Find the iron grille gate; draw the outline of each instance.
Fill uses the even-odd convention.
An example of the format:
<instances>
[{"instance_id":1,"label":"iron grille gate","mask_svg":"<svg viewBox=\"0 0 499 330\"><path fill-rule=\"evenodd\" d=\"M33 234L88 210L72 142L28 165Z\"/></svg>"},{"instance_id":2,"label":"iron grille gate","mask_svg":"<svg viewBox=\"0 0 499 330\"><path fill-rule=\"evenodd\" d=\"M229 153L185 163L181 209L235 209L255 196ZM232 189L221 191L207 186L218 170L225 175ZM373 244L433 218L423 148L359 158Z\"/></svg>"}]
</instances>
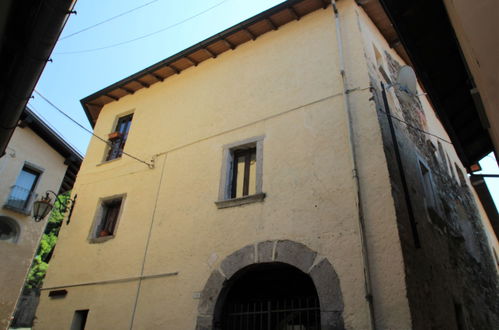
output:
<instances>
[{"instance_id":1,"label":"iron grille gate","mask_svg":"<svg viewBox=\"0 0 499 330\"><path fill-rule=\"evenodd\" d=\"M319 303L317 297L300 297L298 298L273 299L244 302L233 302L228 305L222 322L224 330L320 330L320 314Z\"/></svg>"}]
</instances>

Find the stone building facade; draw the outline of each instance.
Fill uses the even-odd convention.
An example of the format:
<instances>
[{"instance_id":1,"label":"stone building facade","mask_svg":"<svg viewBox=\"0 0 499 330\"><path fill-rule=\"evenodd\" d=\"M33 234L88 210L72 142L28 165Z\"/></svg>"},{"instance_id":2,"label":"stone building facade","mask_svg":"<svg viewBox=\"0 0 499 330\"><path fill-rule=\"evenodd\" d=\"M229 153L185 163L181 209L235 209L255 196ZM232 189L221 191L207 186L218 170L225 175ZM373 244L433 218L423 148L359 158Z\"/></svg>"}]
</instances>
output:
<instances>
[{"instance_id":1,"label":"stone building facade","mask_svg":"<svg viewBox=\"0 0 499 330\"><path fill-rule=\"evenodd\" d=\"M0 329L6 329L13 316L17 301L23 289L24 282L45 227L46 221L35 222L31 216L32 203L48 190L57 191L70 189L82 160L82 157L30 110L26 109L18 126L15 130L6 150L6 154L0 158L0 253L2 264L0 271Z\"/></svg>"},{"instance_id":2,"label":"stone building facade","mask_svg":"<svg viewBox=\"0 0 499 330\"><path fill-rule=\"evenodd\" d=\"M368 17L354 1L341 1L333 7L326 1L288 1L92 95L82 101L97 136L109 138L108 144L92 139L73 192L79 194L70 225L63 228L42 293L35 329L388 329L469 328L491 329L497 322L497 277L489 242L483 234L484 213L474 199L464 170L446 136L424 95L404 102L389 85L403 61L390 49ZM400 122L395 124L408 193L402 187L400 171L386 119L381 82L386 84L387 103ZM407 211L407 200L412 201L412 218Z\"/></svg>"}]
</instances>

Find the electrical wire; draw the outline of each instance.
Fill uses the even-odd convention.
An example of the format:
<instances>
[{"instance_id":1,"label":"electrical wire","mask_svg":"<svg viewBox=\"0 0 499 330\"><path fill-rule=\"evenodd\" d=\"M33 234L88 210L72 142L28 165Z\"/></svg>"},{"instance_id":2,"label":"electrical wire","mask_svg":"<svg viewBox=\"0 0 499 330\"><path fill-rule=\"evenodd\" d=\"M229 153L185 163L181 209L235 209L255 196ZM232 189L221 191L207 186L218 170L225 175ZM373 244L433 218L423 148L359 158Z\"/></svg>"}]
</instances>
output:
<instances>
[{"instance_id":1,"label":"electrical wire","mask_svg":"<svg viewBox=\"0 0 499 330\"><path fill-rule=\"evenodd\" d=\"M151 36L165 31L182 24L199 16L221 5L230 0L224 0L192 16L185 18L185 19L173 24L150 33L131 39L110 45L91 49L72 51L62 52L58 52L54 54L63 54L61 55L70 54L76 54L92 52L107 49L116 47L133 42L144 39Z\"/></svg>"},{"instance_id":2,"label":"electrical wire","mask_svg":"<svg viewBox=\"0 0 499 330\"><path fill-rule=\"evenodd\" d=\"M147 6L161 0L154 0L124 12L112 17L100 22L77 31L66 36L61 37L59 40L60 41L67 39L73 36L91 29L98 26L130 13Z\"/></svg>"},{"instance_id":3,"label":"electrical wire","mask_svg":"<svg viewBox=\"0 0 499 330\"><path fill-rule=\"evenodd\" d=\"M423 130L410 124L403 120L393 115L389 114L384 111L380 109L377 110L379 111L402 123L403 123L407 126L420 132L434 137L440 140L449 144L453 145L453 143L447 140L429 132Z\"/></svg>"},{"instance_id":4,"label":"electrical wire","mask_svg":"<svg viewBox=\"0 0 499 330\"><path fill-rule=\"evenodd\" d=\"M51 129L60 136L62 137L64 135L52 125L50 123L33 105L32 103L28 103L28 106L31 111L37 116L44 121L45 124L51 128L49 129ZM64 141L75 150L78 150L73 144L68 141ZM81 155L84 155L79 152L77 152Z\"/></svg>"},{"instance_id":5,"label":"electrical wire","mask_svg":"<svg viewBox=\"0 0 499 330\"><path fill-rule=\"evenodd\" d=\"M84 130L88 133L95 137L99 140L105 143L106 145L111 146L111 144L109 141L102 138L95 134L90 130L85 127L77 121L68 115L58 107L45 97L39 92L35 89L34 92L55 109L71 121ZM124 151L122 151L122 153L135 160L147 165L149 168L153 168L154 164L144 161L135 156L132 155Z\"/></svg>"}]
</instances>

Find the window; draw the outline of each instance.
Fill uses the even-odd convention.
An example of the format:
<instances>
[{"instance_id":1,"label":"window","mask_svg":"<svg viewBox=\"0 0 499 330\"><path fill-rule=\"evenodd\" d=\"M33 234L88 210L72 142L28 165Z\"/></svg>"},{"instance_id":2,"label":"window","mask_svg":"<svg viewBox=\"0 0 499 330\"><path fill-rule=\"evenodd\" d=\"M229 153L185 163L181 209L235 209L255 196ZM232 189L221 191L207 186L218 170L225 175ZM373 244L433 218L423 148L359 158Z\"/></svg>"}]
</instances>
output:
<instances>
[{"instance_id":1,"label":"window","mask_svg":"<svg viewBox=\"0 0 499 330\"><path fill-rule=\"evenodd\" d=\"M457 330L465 330L468 328L466 322L462 305L458 303L454 302L454 306L455 316L457 326Z\"/></svg>"},{"instance_id":2,"label":"window","mask_svg":"<svg viewBox=\"0 0 499 330\"><path fill-rule=\"evenodd\" d=\"M391 84L391 81L386 72L383 65L383 58L377 47L373 44L374 53L375 57L376 63L377 68L382 77L385 81L386 83Z\"/></svg>"},{"instance_id":3,"label":"window","mask_svg":"<svg viewBox=\"0 0 499 330\"><path fill-rule=\"evenodd\" d=\"M441 165L445 168L447 168L447 162L444 150L440 141L437 141L438 147L439 159L440 157Z\"/></svg>"},{"instance_id":4,"label":"window","mask_svg":"<svg viewBox=\"0 0 499 330\"><path fill-rule=\"evenodd\" d=\"M454 171L454 168L450 159L450 158L446 152L447 161L448 167L449 165L448 171L450 176L453 180L457 182L457 180L458 180Z\"/></svg>"},{"instance_id":5,"label":"window","mask_svg":"<svg viewBox=\"0 0 499 330\"><path fill-rule=\"evenodd\" d=\"M244 204L263 200L265 195L262 191L263 136L256 137L224 146L223 153L223 161L219 199L216 203L218 208L222 208Z\"/></svg>"},{"instance_id":6,"label":"window","mask_svg":"<svg viewBox=\"0 0 499 330\"><path fill-rule=\"evenodd\" d=\"M463 172L460 168L457 163L454 163L454 166L458 175L460 185L463 187L466 187L466 181Z\"/></svg>"},{"instance_id":7,"label":"window","mask_svg":"<svg viewBox=\"0 0 499 330\"><path fill-rule=\"evenodd\" d=\"M110 146L107 154L106 161L112 160L121 157L126 141L131 124L133 114L130 114L119 118L116 127L115 131L110 134L109 135Z\"/></svg>"},{"instance_id":8,"label":"window","mask_svg":"<svg viewBox=\"0 0 499 330\"><path fill-rule=\"evenodd\" d=\"M89 310L85 310L79 310L75 311L73 319L71 326L71 330L84 330L85 328L86 323Z\"/></svg>"},{"instance_id":9,"label":"window","mask_svg":"<svg viewBox=\"0 0 499 330\"><path fill-rule=\"evenodd\" d=\"M104 238L106 237L110 238L115 236L117 225L119 219L121 208L123 204L123 197L118 197L109 199L102 201L96 215L96 219L94 227L92 231L91 238L94 239Z\"/></svg>"},{"instance_id":10,"label":"window","mask_svg":"<svg viewBox=\"0 0 499 330\"><path fill-rule=\"evenodd\" d=\"M40 171L36 170L29 166L25 165L22 169L16 181L15 185L11 187L11 191L5 206L10 209L27 213L31 204L35 197L34 194L34 190L39 179L40 175Z\"/></svg>"},{"instance_id":11,"label":"window","mask_svg":"<svg viewBox=\"0 0 499 330\"><path fill-rule=\"evenodd\" d=\"M431 176L431 173L429 169L423 162L419 161L420 169L422 176L422 180L424 191L424 197L427 209L432 211L437 212L437 205L436 198L433 186L433 180Z\"/></svg>"},{"instance_id":12,"label":"window","mask_svg":"<svg viewBox=\"0 0 499 330\"><path fill-rule=\"evenodd\" d=\"M247 149L239 149L234 151L232 164L230 186L231 198L236 198L251 195L255 193L256 159L256 147L250 147Z\"/></svg>"}]
</instances>

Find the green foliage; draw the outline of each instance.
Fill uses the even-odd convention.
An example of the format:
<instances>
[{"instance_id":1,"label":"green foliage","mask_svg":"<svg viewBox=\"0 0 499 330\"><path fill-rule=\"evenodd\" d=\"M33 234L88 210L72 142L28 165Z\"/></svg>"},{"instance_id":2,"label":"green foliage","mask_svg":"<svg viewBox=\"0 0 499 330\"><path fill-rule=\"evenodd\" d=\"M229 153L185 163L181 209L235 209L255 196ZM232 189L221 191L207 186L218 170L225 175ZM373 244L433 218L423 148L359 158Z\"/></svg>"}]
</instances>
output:
<instances>
[{"instance_id":1,"label":"green foliage","mask_svg":"<svg viewBox=\"0 0 499 330\"><path fill-rule=\"evenodd\" d=\"M41 256L37 255L34 259L29 272L25 285L26 288L40 288L48 268L48 264L42 260Z\"/></svg>"},{"instance_id":2,"label":"green foliage","mask_svg":"<svg viewBox=\"0 0 499 330\"><path fill-rule=\"evenodd\" d=\"M42 236L37 252L30 269L25 285L26 288L40 288L43 282L53 250L56 244L60 228L64 219L64 214L59 211L60 204L59 200L56 200L53 210L49 217L44 234ZM70 197L70 192L65 192L67 193L59 195L59 198L62 202L65 206Z\"/></svg>"}]
</instances>

